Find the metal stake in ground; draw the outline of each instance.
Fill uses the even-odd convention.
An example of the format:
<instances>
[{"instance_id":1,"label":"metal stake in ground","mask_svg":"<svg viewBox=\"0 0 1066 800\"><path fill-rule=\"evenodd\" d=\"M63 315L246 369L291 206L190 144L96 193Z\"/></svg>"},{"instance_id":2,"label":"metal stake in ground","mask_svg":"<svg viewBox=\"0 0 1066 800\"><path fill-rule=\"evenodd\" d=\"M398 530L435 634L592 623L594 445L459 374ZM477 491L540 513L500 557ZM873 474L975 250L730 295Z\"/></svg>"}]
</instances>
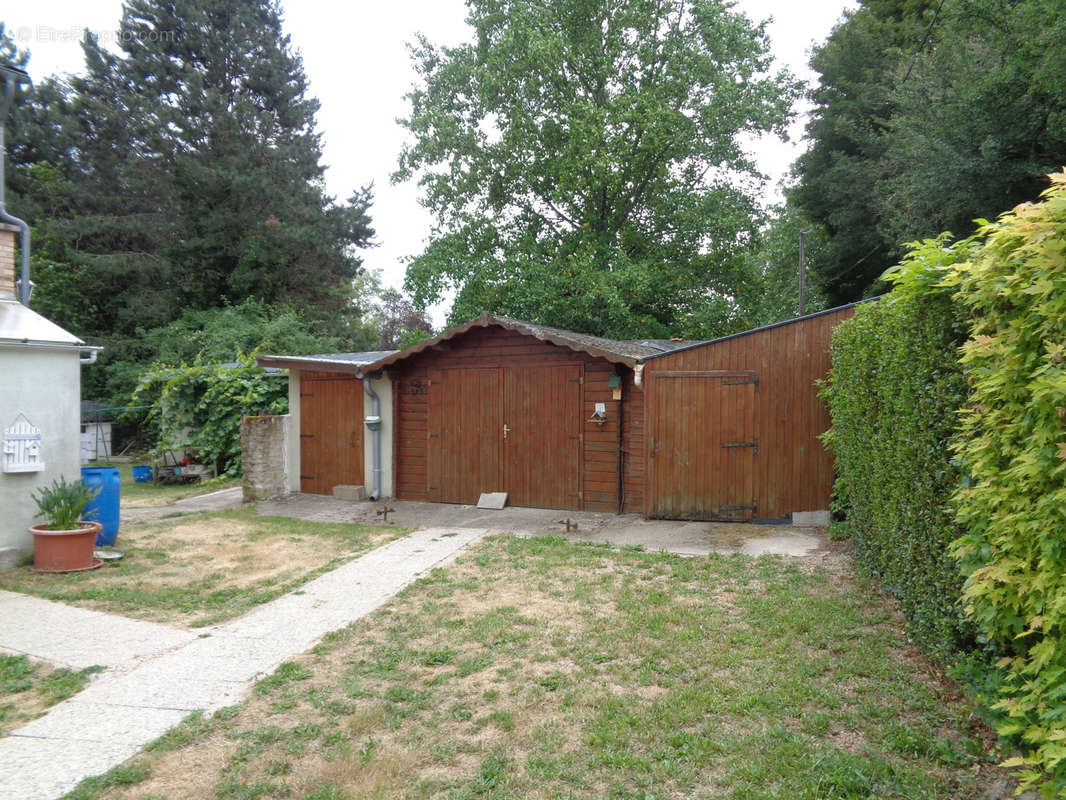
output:
<instances>
[{"instance_id":1,"label":"metal stake in ground","mask_svg":"<svg viewBox=\"0 0 1066 800\"><path fill-rule=\"evenodd\" d=\"M389 522L388 518L388 514L395 511L395 509L385 504L382 508L376 511L376 515L382 517L382 521L385 523Z\"/></svg>"}]
</instances>

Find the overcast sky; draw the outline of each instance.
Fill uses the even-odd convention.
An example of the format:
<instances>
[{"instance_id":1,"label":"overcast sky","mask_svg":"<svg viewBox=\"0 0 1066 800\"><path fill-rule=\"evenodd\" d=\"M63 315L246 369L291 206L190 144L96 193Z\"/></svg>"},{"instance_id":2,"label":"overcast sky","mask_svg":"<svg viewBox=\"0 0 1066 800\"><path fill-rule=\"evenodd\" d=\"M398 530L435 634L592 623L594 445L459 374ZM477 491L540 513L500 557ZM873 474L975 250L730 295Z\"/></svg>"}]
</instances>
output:
<instances>
[{"instance_id":1,"label":"overcast sky","mask_svg":"<svg viewBox=\"0 0 1066 800\"><path fill-rule=\"evenodd\" d=\"M328 190L342 201L357 187L373 182L376 198L371 212L380 245L364 254L367 267L381 270L386 284L400 288L404 273L403 258L419 253L431 225L430 217L418 204L415 184L391 186L388 175L394 170L404 131L394 122L407 111L402 97L415 79L405 45L420 31L437 44L454 44L468 39L463 0L395 0L391 2L300 0L284 0L286 30L303 57L311 92L322 103L317 122L323 135ZM6 9L2 18L21 46L31 49L29 72L36 81L51 74L81 71L83 65L79 43L82 29L89 28L107 42L121 17L121 0L37 0ZM775 58L803 80L814 79L806 65L811 45L823 41L846 9L856 6L854 0L739 0L736 6L754 20L774 19L768 29ZM801 149L802 117L793 127L792 143L784 144L772 138L752 144L757 164L771 179L766 201L777 198L776 187ZM443 311L435 309L434 324L442 323Z\"/></svg>"}]
</instances>

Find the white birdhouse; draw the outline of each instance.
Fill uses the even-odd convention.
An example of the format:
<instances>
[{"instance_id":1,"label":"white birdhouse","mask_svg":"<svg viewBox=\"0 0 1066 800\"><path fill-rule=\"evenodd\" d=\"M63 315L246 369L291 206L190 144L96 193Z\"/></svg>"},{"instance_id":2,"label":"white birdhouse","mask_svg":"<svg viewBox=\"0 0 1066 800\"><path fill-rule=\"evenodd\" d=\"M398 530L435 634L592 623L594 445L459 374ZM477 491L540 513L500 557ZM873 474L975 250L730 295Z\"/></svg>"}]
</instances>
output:
<instances>
[{"instance_id":1,"label":"white birdhouse","mask_svg":"<svg viewBox=\"0 0 1066 800\"><path fill-rule=\"evenodd\" d=\"M40 429L32 425L23 414L19 414L11 426L5 429L3 433L2 458L2 471L7 473L35 472L44 470L45 465L42 459L41 446L42 435Z\"/></svg>"}]
</instances>

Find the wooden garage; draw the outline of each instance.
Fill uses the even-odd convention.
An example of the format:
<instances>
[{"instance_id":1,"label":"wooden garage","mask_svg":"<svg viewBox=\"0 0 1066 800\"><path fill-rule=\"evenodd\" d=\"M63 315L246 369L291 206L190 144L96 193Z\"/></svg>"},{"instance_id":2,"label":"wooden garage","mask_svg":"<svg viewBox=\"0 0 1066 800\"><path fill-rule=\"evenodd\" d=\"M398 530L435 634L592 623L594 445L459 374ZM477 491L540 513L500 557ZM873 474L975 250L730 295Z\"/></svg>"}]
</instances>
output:
<instances>
[{"instance_id":1,"label":"wooden garage","mask_svg":"<svg viewBox=\"0 0 1066 800\"><path fill-rule=\"evenodd\" d=\"M707 342L694 343L652 340L614 341L485 314L438 337L368 365L365 373L385 371L393 390L393 485L398 498L473 504L482 492L507 492L510 505L606 511L638 511L651 518L751 520L786 520L792 512L828 510L833 476L832 459L818 438L830 426L827 411L817 396L816 381L827 375L831 329L854 312L851 305Z\"/></svg>"},{"instance_id":2,"label":"wooden garage","mask_svg":"<svg viewBox=\"0 0 1066 800\"><path fill-rule=\"evenodd\" d=\"M605 511L643 511L643 393L633 390L634 367L646 356L685 344L676 342L619 342L485 314L436 338L367 366L366 373L383 369L392 383L394 402L394 488L398 498L473 504L482 492L507 492L510 505Z\"/></svg>"},{"instance_id":3,"label":"wooden garage","mask_svg":"<svg viewBox=\"0 0 1066 800\"><path fill-rule=\"evenodd\" d=\"M828 510L833 480L833 460L818 438L830 427L828 411L818 397L816 382L826 377L830 366L829 346L833 327L853 315L853 304L649 357L642 362L647 425L647 487L644 516L655 518L749 520L784 520L794 512Z\"/></svg>"},{"instance_id":4,"label":"wooden garage","mask_svg":"<svg viewBox=\"0 0 1066 800\"><path fill-rule=\"evenodd\" d=\"M385 495L391 492L391 484L375 485L373 433L367 430L366 417L373 411L361 370L367 365L397 352L392 350L303 356L261 355L256 360L261 366L287 369L289 374L289 398L290 414L286 434L288 489L306 493L331 494L336 486L366 486L368 492L385 490ZM378 404L390 404L390 394L387 382L371 381ZM388 435L392 429L385 425L376 435Z\"/></svg>"},{"instance_id":5,"label":"wooden garage","mask_svg":"<svg viewBox=\"0 0 1066 800\"><path fill-rule=\"evenodd\" d=\"M400 352L304 357L266 356L259 363L290 368L290 403L298 444L300 491L329 493L335 484L373 484L373 496L469 504L486 492L507 492L509 505L581 510L643 513L647 518L784 521L794 512L828 510L833 478L833 460L818 438L829 426L828 411L819 399L816 383L828 373L831 329L854 312L851 305L700 343L654 340L614 341L487 314ZM372 448L364 423L366 395L380 404L381 422L375 433L384 449Z\"/></svg>"}]
</instances>

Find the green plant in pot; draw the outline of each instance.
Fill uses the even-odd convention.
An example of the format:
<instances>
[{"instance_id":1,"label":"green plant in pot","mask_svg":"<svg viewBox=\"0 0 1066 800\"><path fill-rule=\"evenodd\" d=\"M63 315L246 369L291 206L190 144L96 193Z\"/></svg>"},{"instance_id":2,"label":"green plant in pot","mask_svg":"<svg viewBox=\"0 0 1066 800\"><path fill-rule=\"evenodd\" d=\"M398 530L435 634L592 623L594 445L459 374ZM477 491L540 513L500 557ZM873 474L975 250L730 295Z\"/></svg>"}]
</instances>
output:
<instances>
[{"instance_id":1,"label":"green plant in pot","mask_svg":"<svg viewBox=\"0 0 1066 800\"><path fill-rule=\"evenodd\" d=\"M38 507L37 517L44 517L46 521L28 529L34 538L34 569L43 572L66 572L92 569L102 564L93 557L93 550L101 525L97 522L82 519L86 508L99 492L99 487L90 487L80 482L69 483L62 477L30 495Z\"/></svg>"}]
</instances>

